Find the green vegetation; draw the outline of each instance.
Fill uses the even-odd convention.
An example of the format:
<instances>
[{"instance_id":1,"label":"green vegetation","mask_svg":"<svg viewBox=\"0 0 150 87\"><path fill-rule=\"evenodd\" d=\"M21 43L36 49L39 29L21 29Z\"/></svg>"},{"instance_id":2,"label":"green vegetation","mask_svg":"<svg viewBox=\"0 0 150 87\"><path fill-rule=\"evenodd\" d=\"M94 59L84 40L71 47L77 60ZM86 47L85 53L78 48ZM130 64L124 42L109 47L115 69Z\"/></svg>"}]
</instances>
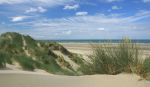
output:
<instances>
[{"instance_id":1,"label":"green vegetation","mask_svg":"<svg viewBox=\"0 0 150 87\"><path fill-rule=\"evenodd\" d=\"M115 75L123 72L130 73L135 73L147 79L150 79L150 58L146 58L145 60L141 60L140 55L140 50L138 45L127 39L123 39L120 43L116 45L111 43L109 43L98 45L92 45L93 49L93 54L88 57L92 60L90 62L86 62L82 57L81 55L75 54L70 52L61 45L55 42L45 42L37 41L28 36L21 35L17 33L13 33L10 32L3 34L0 37L0 69L2 69L6 68L6 64L15 64L16 62L21 66L23 70L27 70L34 71L34 69L41 69L47 71L47 72L57 74L73 75L100 74L108 74ZM70 63L66 61L65 60L62 56L55 54L54 50L55 51L58 52L58 51L69 58L81 67L77 70L74 70Z\"/></svg>"},{"instance_id":2,"label":"green vegetation","mask_svg":"<svg viewBox=\"0 0 150 87\"><path fill-rule=\"evenodd\" d=\"M93 46L93 53L91 56L90 54L91 62L87 63L82 65L80 69L84 74L109 74L113 75L118 74L123 72L130 73L135 73L141 75L146 73L150 73L150 58L147 58L143 63L140 57L139 51L139 47L134 43L127 39L125 39L121 41L119 45L115 46L117 45L112 44L112 43Z\"/></svg>"},{"instance_id":3,"label":"green vegetation","mask_svg":"<svg viewBox=\"0 0 150 87\"><path fill-rule=\"evenodd\" d=\"M150 80L150 57L146 58L144 61L142 71L144 72L141 73L143 77L147 79L148 80Z\"/></svg>"},{"instance_id":4,"label":"green vegetation","mask_svg":"<svg viewBox=\"0 0 150 87\"><path fill-rule=\"evenodd\" d=\"M24 70L29 70L33 71L35 67L34 63L35 65L35 63L32 59L32 58L25 56L19 56L15 57L16 61L18 61L21 66L22 66Z\"/></svg>"},{"instance_id":5,"label":"green vegetation","mask_svg":"<svg viewBox=\"0 0 150 87\"><path fill-rule=\"evenodd\" d=\"M10 56L11 55L5 52L1 51L0 52L0 68L6 68L6 63L12 64Z\"/></svg>"},{"instance_id":6,"label":"green vegetation","mask_svg":"<svg viewBox=\"0 0 150 87\"><path fill-rule=\"evenodd\" d=\"M75 62L76 64L80 65L84 64L85 60L83 59L81 55L76 54L72 54L74 55L70 56L71 60Z\"/></svg>"},{"instance_id":7,"label":"green vegetation","mask_svg":"<svg viewBox=\"0 0 150 87\"><path fill-rule=\"evenodd\" d=\"M43 42L37 41L33 39L29 36L25 36L17 33L11 32L7 32L9 33L2 34L0 37L0 69L5 68L6 68L6 64L15 64L16 62L23 68L21 69L33 71L35 69L42 69L48 72L56 74L67 74L72 75L74 74L74 70L73 72L72 68L69 63L65 61L63 66L71 70L69 70L62 68L62 67L57 61L60 57L53 52L53 50L57 50L61 52L65 55L72 55L72 53L71 53L62 46L59 44L55 42ZM60 60L59 62L61 62Z\"/></svg>"},{"instance_id":8,"label":"green vegetation","mask_svg":"<svg viewBox=\"0 0 150 87\"><path fill-rule=\"evenodd\" d=\"M61 45L55 42L53 42L49 43L49 45L50 49L54 50L58 50L64 54L69 56L73 56L73 54L66 49Z\"/></svg>"},{"instance_id":9,"label":"green vegetation","mask_svg":"<svg viewBox=\"0 0 150 87\"><path fill-rule=\"evenodd\" d=\"M143 64L143 69L144 73L150 73L150 57L149 57L147 58L146 58Z\"/></svg>"},{"instance_id":10,"label":"green vegetation","mask_svg":"<svg viewBox=\"0 0 150 87\"><path fill-rule=\"evenodd\" d=\"M5 68L6 66L7 54L3 53L5 52L0 52L0 68Z\"/></svg>"}]
</instances>

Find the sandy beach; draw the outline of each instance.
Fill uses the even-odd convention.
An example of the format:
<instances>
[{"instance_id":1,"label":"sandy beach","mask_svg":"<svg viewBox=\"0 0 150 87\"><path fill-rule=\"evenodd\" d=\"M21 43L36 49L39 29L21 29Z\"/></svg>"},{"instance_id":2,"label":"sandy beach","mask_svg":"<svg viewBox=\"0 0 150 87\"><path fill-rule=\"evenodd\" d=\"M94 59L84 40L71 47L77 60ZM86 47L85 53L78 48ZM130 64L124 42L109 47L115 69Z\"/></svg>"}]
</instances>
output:
<instances>
[{"instance_id":1,"label":"sandy beach","mask_svg":"<svg viewBox=\"0 0 150 87\"><path fill-rule=\"evenodd\" d=\"M92 48L91 43L61 43L62 45L70 51L74 53L82 54L84 56L92 54ZM143 57L149 57L150 55L150 44L138 44L138 45L140 48L142 52L141 53ZM115 43L114 47L116 45ZM98 45L97 43L96 45Z\"/></svg>"},{"instance_id":2,"label":"sandy beach","mask_svg":"<svg viewBox=\"0 0 150 87\"><path fill-rule=\"evenodd\" d=\"M5 70L7 71L0 71L0 87L150 87L150 82L143 80L139 81L140 77L132 74L128 74L110 75L101 75L83 76L67 76L49 75L41 73L27 72L21 72L9 71Z\"/></svg>"},{"instance_id":3,"label":"sandy beach","mask_svg":"<svg viewBox=\"0 0 150 87\"><path fill-rule=\"evenodd\" d=\"M0 87L150 87L150 0L0 0Z\"/></svg>"},{"instance_id":4,"label":"sandy beach","mask_svg":"<svg viewBox=\"0 0 150 87\"><path fill-rule=\"evenodd\" d=\"M118 75L94 75L76 76L69 76L57 75L49 74L45 72L30 72L26 71L8 70L0 70L0 87L150 87L150 81L147 81L141 78L141 77L134 74L127 74L123 73ZM92 52L91 46L88 44L61 44L65 47L70 51L76 53L81 54L84 56L91 54ZM150 55L150 51L148 50L144 50L146 56ZM145 47L144 45L143 47Z\"/></svg>"}]
</instances>

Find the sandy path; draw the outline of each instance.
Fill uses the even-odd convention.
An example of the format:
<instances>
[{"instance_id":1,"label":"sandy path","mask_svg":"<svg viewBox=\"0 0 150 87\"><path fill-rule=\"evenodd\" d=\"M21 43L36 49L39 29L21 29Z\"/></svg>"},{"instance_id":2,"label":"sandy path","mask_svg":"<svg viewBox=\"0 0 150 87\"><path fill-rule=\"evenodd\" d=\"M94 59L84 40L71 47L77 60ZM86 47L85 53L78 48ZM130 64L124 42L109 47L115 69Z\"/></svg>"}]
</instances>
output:
<instances>
[{"instance_id":1,"label":"sandy path","mask_svg":"<svg viewBox=\"0 0 150 87\"><path fill-rule=\"evenodd\" d=\"M27 44L23 36L22 37L23 47L22 47L25 52L27 56L31 56L26 48L27 46Z\"/></svg>"},{"instance_id":2,"label":"sandy path","mask_svg":"<svg viewBox=\"0 0 150 87\"><path fill-rule=\"evenodd\" d=\"M113 76L114 75L102 75L84 76L65 76L49 75L41 74L27 73L27 74L23 72L24 73L10 72L8 73L4 72L0 72L0 87L150 87L150 82L142 80L143 81L138 81L139 77L135 75L122 74Z\"/></svg>"}]
</instances>

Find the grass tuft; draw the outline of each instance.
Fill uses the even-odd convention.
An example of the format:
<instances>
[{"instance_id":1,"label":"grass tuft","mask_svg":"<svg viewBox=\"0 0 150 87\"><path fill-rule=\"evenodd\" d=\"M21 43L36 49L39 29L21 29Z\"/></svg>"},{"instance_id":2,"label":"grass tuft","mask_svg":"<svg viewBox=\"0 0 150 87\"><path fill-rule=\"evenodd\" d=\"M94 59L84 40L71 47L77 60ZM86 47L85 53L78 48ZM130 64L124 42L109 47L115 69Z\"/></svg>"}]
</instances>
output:
<instances>
[{"instance_id":1,"label":"grass tuft","mask_svg":"<svg viewBox=\"0 0 150 87\"><path fill-rule=\"evenodd\" d=\"M115 45L111 43L104 44L98 45L92 45L93 49L93 53L94 54L90 55L91 61L90 63L82 65L82 67L81 69L83 73L88 74L109 74L113 75L118 74L122 72L126 72L129 73L133 72L137 72L137 69L140 62L139 57L139 50L138 46L134 43L130 42L132 41L128 39L124 39L117 45Z\"/></svg>"}]
</instances>

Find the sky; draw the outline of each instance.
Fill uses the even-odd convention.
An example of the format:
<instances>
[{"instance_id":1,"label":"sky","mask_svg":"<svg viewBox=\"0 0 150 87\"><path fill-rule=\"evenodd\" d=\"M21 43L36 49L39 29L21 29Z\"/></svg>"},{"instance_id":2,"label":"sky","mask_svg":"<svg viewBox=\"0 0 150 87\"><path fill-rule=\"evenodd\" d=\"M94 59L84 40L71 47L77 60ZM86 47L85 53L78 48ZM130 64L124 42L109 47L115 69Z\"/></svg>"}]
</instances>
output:
<instances>
[{"instance_id":1,"label":"sky","mask_svg":"<svg viewBox=\"0 0 150 87\"><path fill-rule=\"evenodd\" d=\"M7 32L17 32L22 34L29 35L36 39L45 40L49 40L70 39L120 39L124 37L128 37L132 39L150 39L150 0L0 0L0 34Z\"/></svg>"}]
</instances>

